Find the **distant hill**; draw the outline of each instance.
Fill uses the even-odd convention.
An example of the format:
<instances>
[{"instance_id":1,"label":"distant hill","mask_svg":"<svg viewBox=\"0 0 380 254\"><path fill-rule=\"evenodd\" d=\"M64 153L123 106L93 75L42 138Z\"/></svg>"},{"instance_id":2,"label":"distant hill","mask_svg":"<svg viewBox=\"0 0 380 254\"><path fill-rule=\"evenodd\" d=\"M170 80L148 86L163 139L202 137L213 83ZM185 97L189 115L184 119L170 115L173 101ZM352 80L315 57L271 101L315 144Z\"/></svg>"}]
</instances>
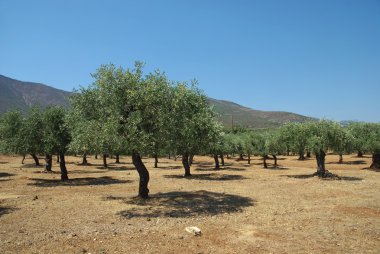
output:
<instances>
[{"instance_id":1,"label":"distant hill","mask_svg":"<svg viewBox=\"0 0 380 254\"><path fill-rule=\"evenodd\" d=\"M277 111L264 111L256 110L242 106L233 102L222 100L218 100L209 98L210 104L214 106L215 111L220 114L219 119L226 127L237 126L241 126L255 128L266 128L277 127L287 122L302 122L311 121L317 119L293 113Z\"/></svg>"},{"instance_id":2,"label":"distant hill","mask_svg":"<svg viewBox=\"0 0 380 254\"><path fill-rule=\"evenodd\" d=\"M38 105L44 107L51 105L61 105L67 107L69 106L68 98L71 93L54 88L43 84L30 82L26 82L20 81L13 79L0 75L0 113L3 113L11 109L15 109L16 108L25 111L32 105Z\"/></svg>"},{"instance_id":3,"label":"distant hill","mask_svg":"<svg viewBox=\"0 0 380 254\"><path fill-rule=\"evenodd\" d=\"M61 90L39 83L27 82L20 81L0 75L0 114L12 109L18 108L25 112L31 105L40 105L42 108L50 105L61 105L67 107L69 106L68 96L72 93ZM277 127L287 122L303 122L313 120L313 118L308 117L292 113L272 111L264 111L254 110L229 101L220 100L209 98L209 101L219 115L219 119L226 127L237 126L241 126L255 128L264 128Z\"/></svg>"}]
</instances>

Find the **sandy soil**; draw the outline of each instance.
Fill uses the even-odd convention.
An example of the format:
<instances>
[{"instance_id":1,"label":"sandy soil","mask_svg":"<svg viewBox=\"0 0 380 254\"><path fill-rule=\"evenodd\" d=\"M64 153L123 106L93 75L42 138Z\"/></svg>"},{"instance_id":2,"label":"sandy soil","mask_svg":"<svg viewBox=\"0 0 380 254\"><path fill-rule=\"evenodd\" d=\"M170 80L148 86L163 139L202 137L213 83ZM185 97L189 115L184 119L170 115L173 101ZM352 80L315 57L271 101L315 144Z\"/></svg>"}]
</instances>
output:
<instances>
[{"instance_id":1,"label":"sandy soil","mask_svg":"<svg viewBox=\"0 0 380 254\"><path fill-rule=\"evenodd\" d=\"M21 158L0 156L0 253L380 253L380 172L367 170L371 158L358 158L353 155L344 157L345 164L337 164L338 156L328 155L326 167L332 172L341 176L342 180L323 180L310 176L315 170L315 160L298 161L296 156L279 157L280 169L263 169L259 158L255 158L249 166L246 161L226 160L226 166L214 172L212 157L195 157L195 163L192 168L193 177L189 179L182 178L183 170L179 161L161 158L158 170L153 168L153 160L144 158L152 179L149 184L151 199L144 201L135 198L138 185L138 175L128 157L121 157L122 164L111 164L109 169L102 169L100 160L89 158L90 166L79 166L80 157L67 157L70 181L63 183L59 181L58 165L54 164L55 173L43 173L43 167L34 167L31 157L21 166ZM202 231L202 236L194 236L185 231L186 226L198 226Z\"/></svg>"}]
</instances>

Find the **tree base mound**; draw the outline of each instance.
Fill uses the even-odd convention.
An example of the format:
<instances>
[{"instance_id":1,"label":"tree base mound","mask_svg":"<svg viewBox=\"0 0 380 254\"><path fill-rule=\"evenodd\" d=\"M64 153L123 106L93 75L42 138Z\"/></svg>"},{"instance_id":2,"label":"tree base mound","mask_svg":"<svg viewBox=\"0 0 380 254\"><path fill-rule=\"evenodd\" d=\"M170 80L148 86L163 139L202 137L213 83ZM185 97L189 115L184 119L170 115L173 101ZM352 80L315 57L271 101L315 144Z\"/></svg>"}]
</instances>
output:
<instances>
[{"instance_id":1,"label":"tree base mound","mask_svg":"<svg viewBox=\"0 0 380 254\"><path fill-rule=\"evenodd\" d=\"M328 179L337 180L341 180L341 178L337 175L332 173L327 170L326 170L323 172L318 171L313 174L314 176L318 176L319 178Z\"/></svg>"}]
</instances>

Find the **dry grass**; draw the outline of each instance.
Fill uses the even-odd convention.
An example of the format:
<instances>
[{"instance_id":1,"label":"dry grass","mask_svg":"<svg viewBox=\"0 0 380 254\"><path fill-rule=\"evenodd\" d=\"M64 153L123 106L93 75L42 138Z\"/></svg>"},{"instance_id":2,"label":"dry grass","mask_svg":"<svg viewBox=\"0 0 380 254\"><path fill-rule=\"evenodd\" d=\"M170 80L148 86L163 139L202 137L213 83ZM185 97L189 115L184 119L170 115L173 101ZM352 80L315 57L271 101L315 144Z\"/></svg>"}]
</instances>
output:
<instances>
[{"instance_id":1,"label":"dry grass","mask_svg":"<svg viewBox=\"0 0 380 254\"><path fill-rule=\"evenodd\" d=\"M43 173L43 167L34 167L31 159L26 160L27 165L21 165L19 157L0 157L0 253L219 253L380 253L380 173L363 169L369 166L370 158L358 158L354 156L345 156L345 164L337 164L338 156L328 155L326 167L332 172L341 176L343 180L323 180L310 176L315 170L315 160L298 161L296 157L280 157L278 169L263 169L259 158L254 158L250 166L244 161L226 160L226 166L214 172L212 158L196 156L192 171L194 177L187 179L180 177L183 173L180 162L161 158L158 170L153 168L153 160L144 158L151 175L150 189L151 199L144 201L134 198L137 192L138 176L128 157L121 158L122 164L111 164L109 169L102 169L100 160L89 158L90 166L78 166L80 158L67 157L70 182L60 183L58 173ZM202 231L202 236L192 236L184 230L188 226L198 226ZM59 170L55 164L53 169Z\"/></svg>"}]
</instances>

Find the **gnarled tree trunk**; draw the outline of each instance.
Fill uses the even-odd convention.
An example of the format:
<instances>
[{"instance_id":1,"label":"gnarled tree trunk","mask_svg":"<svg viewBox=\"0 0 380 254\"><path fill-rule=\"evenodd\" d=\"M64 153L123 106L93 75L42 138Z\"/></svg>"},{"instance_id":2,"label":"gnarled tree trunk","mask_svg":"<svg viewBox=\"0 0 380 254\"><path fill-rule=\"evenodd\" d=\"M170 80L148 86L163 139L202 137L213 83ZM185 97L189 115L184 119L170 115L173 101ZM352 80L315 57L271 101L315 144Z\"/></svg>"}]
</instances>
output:
<instances>
[{"instance_id":1,"label":"gnarled tree trunk","mask_svg":"<svg viewBox=\"0 0 380 254\"><path fill-rule=\"evenodd\" d=\"M372 169L380 169L380 153L373 153L372 156L372 163L370 167Z\"/></svg>"},{"instance_id":2,"label":"gnarled tree trunk","mask_svg":"<svg viewBox=\"0 0 380 254\"><path fill-rule=\"evenodd\" d=\"M49 172L53 171L52 170L52 155L48 154L46 154L45 157L46 164L45 165L45 170Z\"/></svg>"},{"instance_id":3,"label":"gnarled tree trunk","mask_svg":"<svg viewBox=\"0 0 380 254\"><path fill-rule=\"evenodd\" d=\"M116 158L115 163L118 164L120 163L120 158L119 154L116 154Z\"/></svg>"},{"instance_id":4,"label":"gnarled tree trunk","mask_svg":"<svg viewBox=\"0 0 380 254\"><path fill-rule=\"evenodd\" d=\"M248 153L248 164L251 164L251 155L252 154Z\"/></svg>"},{"instance_id":5,"label":"gnarled tree trunk","mask_svg":"<svg viewBox=\"0 0 380 254\"><path fill-rule=\"evenodd\" d=\"M339 154L339 162L338 163L342 164L343 162L343 155L341 154Z\"/></svg>"},{"instance_id":6,"label":"gnarled tree trunk","mask_svg":"<svg viewBox=\"0 0 380 254\"><path fill-rule=\"evenodd\" d=\"M273 154L272 157L273 155L274 162L274 166L277 167L278 166L277 161L277 156Z\"/></svg>"},{"instance_id":7,"label":"gnarled tree trunk","mask_svg":"<svg viewBox=\"0 0 380 254\"><path fill-rule=\"evenodd\" d=\"M60 157L61 156L57 155L57 159L56 162L59 163L60 161Z\"/></svg>"},{"instance_id":8,"label":"gnarled tree trunk","mask_svg":"<svg viewBox=\"0 0 380 254\"><path fill-rule=\"evenodd\" d=\"M60 159L60 163L59 161L61 173L61 180L64 181L69 180L68 175L65 163L65 155L62 153L59 154Z\"/></svg>"},{"instance_id":9,"label":"gnarled tree trunk","mask_svg":"<svg viewBox=\"0 0 380 254\"><path fill-rule=\"evenodd\" d=\"M263 162L264 168L268 168L266 161L267 157L267 155L263 156Z\"/></svg>"},{"instance_id":10,"label":"gnarled tree trunk","mask_svg":"<svg viewBox=\"0 0 380 254\"><path fill-rule=\"evenodd\" d=\"M107 162L107 154L103 154L103 167L106 168L108 167Z\"/></svg>"},{"instance_id":11,"label":"gnarled tree trunk","mask_svg":"<svg viewBox=\"0 0 380 254\"><path fill-rule=\"evenodd\" d=\"M218 155L216 154L213 155L215 163L215 168L216 170L220 169L219 164L219 162Z\"/></svg>"},{"instance_id":12,"label":"gnarled tree trunk","mask_svg":"<svg viewBox=\"0 0 380 254\"><path fill-rule=\"evenodd\" d=\"M158 157L156 153L154 156L155 163L154 161L154 168L158 168Z\"/></svg>"},{"instance_id":13,"label":"gnarled tree trunk","mask_svg":"<svg viewBox=\"0 0 380 254\"><path fill-rule=\"evenodd\" d=\"M138 172L139 176L139 192L138 196L145 199L149 197L149 191L148 187L149 179L149 173L144 164L142 161L140 154L136 152L133 152L132 155L132 161L135 167Z\"/></svg>"},{"instance_id":14,"label":"gnarled tree trunk","mask_svg":"<svg viewBox=\"0 0 380 254\"><path fill-rule=\"evenodd\" d=\"M298 160L305 160L304 153L304 151L299 151L299 156Z\"/></svg>"},{"instance_id":15,"label":"gnarled tree trunk","mask_svg":"<svg viewBox=\"0 0 380 254\"><path fill-rule=\"evenodd\" d=\"M317 174L320 178L321 177L325 176L326 172L325 167L325 157L326 155L324 151L322 150L320 150L317 154L316 152L317 168Z\"/></svg>"},{"instance_id":16,"label":"gnarled tree trunk","mask_svg":"<svg viewBox=\"0 0 380 254\"><path fill-rule=\"evenodd\" d=\"M311 154L310 150L307 150L306 154L306 158L311 158Z\"/></svg>"},{"instance_id":17,"label":"gnarled tree trunk","mask_svg":"<svg viewBox=\"0 0 380 254\"><path fill-rule=\"evenodd\" d=\"M239 155L239 160L243 160L244 158L243 159L243 154L241 152Z\"/></svg>"},{"instance_id":18,"label":"gnarled tree trunk","mask_svg":"<svg viewBox=\"0 0 380 254\"><path fill-rule=\"evenodd\" d=\"M220 157L222 166L225 166L224 157L223 153L219 155L221 156Z\"/></svg>"},{"instance_id":19,"label":"gnarled tree trunk","mask_svg":"<svg viewBox=\"0 0 380 254\"><path fill-rule=\"evenodd\" d=\"M39 160L37 156L35 155L37 154L31 154L32 158L34 159L35 163L36 166L40 166Z\"/></svg>"},{"instance_id":20,"label":"gnarled tree trunk","mask_svg":"<svg viewBox=\"0 0 380 254\"><path fill-rule=\"evenodd\" d=\"M96 152L95 157L95 159L98 159L98 154Z\"/></svg>"},{"instance_id":21,"label":"gnarled tree trunk","mask_svg":"<svg viewBox=\"0 0 380 254\"><path fill-rule=\"evenodd\" d=\"M359 150L357 156L358 157L363 157L363 152Z\"/></svg>"},{"instance_id":22,"label":"gnarled tree trunk","mask_svg":"<svg viewBox=\"0 0 380 254\"><path fill-rule=\"evenodd\" d=\"M189 155L185 153L185 154L182 155L182 163L185 170L184 178L185 177L190 177L191 175L190 170L189 159Z\"/></svg>"},{"instance_id":23,"label":"gnarled tree trunk","mask_svg":"<svg viewBox=\"0 0 380 254\"><path fill-rule=\"evenodd\" d=\"M23 158L21 163L24 164L24 162L26 155L24 153Z\"/></svg>"},{"instance_id":24,"label":"gnarled tree trunk","mask_svg":"<svg viewBox=\"0 0 380 254\"><path fill-rule=\"evenodd\" d=\"M82 165L88 165L87 156L86 152L85 154L84 152L82 159Z\"/></svg>"}]
</instances>

